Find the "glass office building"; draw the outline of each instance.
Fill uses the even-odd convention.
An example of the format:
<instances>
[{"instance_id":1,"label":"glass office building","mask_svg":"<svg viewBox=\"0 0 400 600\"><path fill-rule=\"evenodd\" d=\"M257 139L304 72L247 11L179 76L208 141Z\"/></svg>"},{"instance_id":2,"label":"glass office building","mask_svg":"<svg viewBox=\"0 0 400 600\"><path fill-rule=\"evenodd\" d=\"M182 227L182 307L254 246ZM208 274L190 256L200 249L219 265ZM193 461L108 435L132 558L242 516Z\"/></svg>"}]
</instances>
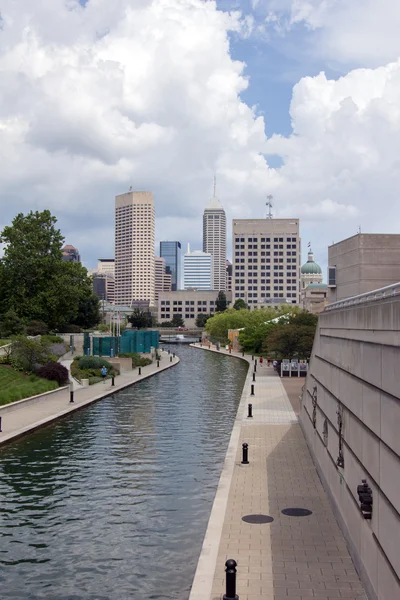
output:
<instances>
[{"instance_id":1,"label":"glass office building","mask_svg":"<svg viewBox=\"0 0 400 600\"><path fill-rule=\"evenodd\" d=\"M171 291L177 291L181 285L181 243L177 241L160 241L160 257L165 259L166 271L171 273L172 278Z\"/></svg>"}]
</instances>

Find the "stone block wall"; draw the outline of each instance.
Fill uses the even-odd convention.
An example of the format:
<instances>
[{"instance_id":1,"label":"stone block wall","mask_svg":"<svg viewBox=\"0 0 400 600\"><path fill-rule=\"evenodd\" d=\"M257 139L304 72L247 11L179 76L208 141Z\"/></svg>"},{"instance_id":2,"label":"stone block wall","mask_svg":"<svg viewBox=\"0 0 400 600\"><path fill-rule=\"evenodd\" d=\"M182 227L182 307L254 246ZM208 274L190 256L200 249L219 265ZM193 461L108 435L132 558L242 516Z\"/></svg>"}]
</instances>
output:
<instances>
[{"instance_id":1,"label":"stone block wall","mask_svg":"<svg viewBox=\"0 0 400 600\"><path fill-rule=\"evenodd\" d=\"M355 563L370 598L374 600L393 600L400 597L400 553L398 549L400 537L400 298L391 298L356 306L333 310L320 315L309 371L303 391L300 421L322 481L334 506L338 520L344 532ZM361 513L357 489L363 479L367 480L373 495L372 520L366 520Z\"/></svg>"}]
</instances>

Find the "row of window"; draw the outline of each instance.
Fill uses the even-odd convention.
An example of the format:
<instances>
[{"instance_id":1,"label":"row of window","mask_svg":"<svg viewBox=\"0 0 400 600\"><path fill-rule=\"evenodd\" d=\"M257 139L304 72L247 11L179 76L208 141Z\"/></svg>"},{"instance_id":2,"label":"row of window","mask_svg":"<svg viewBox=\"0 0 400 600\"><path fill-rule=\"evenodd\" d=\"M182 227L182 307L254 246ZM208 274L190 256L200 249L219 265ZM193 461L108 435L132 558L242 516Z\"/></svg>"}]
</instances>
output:
<instances>
[{"instance_id":1,"label":"row of window","mask_svg":"<svg viewBox=\"0 0 400 600\"><path fill-rule=\"evenodd\" d=\"M215 301L214 300L206 301L208 300L197 300L197 304L198 306L202 305L206 306L208 301L210 305L211 306L213 306ZM184 301L178 300L174 300L173 303L174 306L182 306L183 302ZM172 302L169 300L161 300L161 305L165 305L169 306ZM195 304L194 300L188 301L190 300L186 300L185 303L186 306Z\"/></svg>"},{"instance_id":2,"label":"row of window","mask_svg":"<svg viewBox=\"0 0 400 600\"><path fill-rule=\"evenodd\" d=\"M246 242L258 242L259 240L262 242L271 242L272 238L268 237L269 238L259 238L257 237L253 238L249 237ZM242 243L246 241L245 238L241 237L236 237L235 239L235 243ZM282 237L276 238L278 237L274 237L272 242L284 242L284 238ZM287 237L285 242L296 242L296 237Z\"/></svg>"}]
</instances>

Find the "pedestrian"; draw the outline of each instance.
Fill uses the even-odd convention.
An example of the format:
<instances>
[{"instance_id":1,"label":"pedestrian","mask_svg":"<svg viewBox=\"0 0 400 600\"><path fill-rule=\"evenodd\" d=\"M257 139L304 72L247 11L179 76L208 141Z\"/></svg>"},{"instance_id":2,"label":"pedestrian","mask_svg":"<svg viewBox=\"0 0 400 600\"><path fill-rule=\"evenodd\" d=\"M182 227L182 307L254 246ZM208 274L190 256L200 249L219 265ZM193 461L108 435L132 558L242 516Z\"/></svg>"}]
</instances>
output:
<instances>
[{"instance_id":1,"label":"pedestrian","mask_svg":"<svg viewBox=\"0 0 400 600\"><path fill-rule=\"evenodd\" d=\"M101 375L103 379L103 383L105 384L105 382L107 374L107 369L105 365L103 365L103 367L101 369Z\"/></svg>"},{"instance_id":2,"label":"pedestrian","mask_svg":"<svg viewBox=\"0 0 400 600\"><path fill-rule=\"evenodd\" d=\"M263 362L263 358L261 355L259 361L260 362L260 366L262 366Z\"/></svg>"}]
</instances>

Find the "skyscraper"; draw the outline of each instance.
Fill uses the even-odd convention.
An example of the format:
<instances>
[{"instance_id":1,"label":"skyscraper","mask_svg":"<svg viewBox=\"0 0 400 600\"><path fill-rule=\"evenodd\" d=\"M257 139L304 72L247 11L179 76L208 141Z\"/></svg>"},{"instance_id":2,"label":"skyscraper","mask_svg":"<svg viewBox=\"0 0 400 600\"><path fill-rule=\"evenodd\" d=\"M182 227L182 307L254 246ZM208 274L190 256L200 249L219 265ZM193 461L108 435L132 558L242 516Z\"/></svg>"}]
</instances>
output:
<instances>
[{"instance_id":1,"label":"skyscraper","mask_svg":"<svg viewBox=\"0 0 400 600\"><path fill-rule=\"evenodd\" d=\"M164 258L160 257L155 257L155 297L157 302L160 292L167 292L171 291L172 280L171 275L167 269Z\"/></svg>"},{"instance_id":2,"label":"skyscraper","mask_svg":"<svg viewBox=\"0 0 400 600\"><path fill-rule=\"evenodd\" d=\"M210 253L213 259L213 289L225 291L227 289L226 282L226 217L225 212L215 194L215 177L214 179L214 192L213 197L204 210L203 219L203 252Z\"/></svg>"},{"instance_id":3,"label":"skyscraper","mask_svg":"<svg viewBox=\"0 0 400 600\"><path fill-rule=\"evenodd\" d=\"M115 201L115 303L121 305L131 305L135 301L148 301L152 307L155 302L155 258L154 254L155 232L155 214L153 197L151 192L130 192L116 196Z\"/></svg>"},{"instance_id":4,"label":"skyscraper","mask_svg":"<svg viewBox=\"0 0 400 600\"><path fill-rule=\"evenodd\" d=\"M233 249L232 254L234 263L233 280L233 301L240 298L250 305L263 305L271 303L299 303L300 281L300 256L299 219L276 219L265 219L233 220Z\"/></svg>"},{"instance_id":5,"label":"skyscraper","mask_svg":"<svg viewBox=\"0 0 400 600\"><path fill-rule=\"evenodd\" d=\"M72 262L81 262L79 251L79 250L71 245L66 245L61 249L62 255L62 259L63 261Z\"/></svg>"},{"instance_id":6,"label":"skyscraper","mask_svg":"<svg viewBox=\"0 0 400 600\"><path fill-rule=\"evenodd\" d=\"M166 268L170 271L172 278L172 291L176 291L180 288L181 284L181 243L177 241L160 241L160 257L165 259Z\"/></svg>"},{"instance_id":7,"label":"skyscraper","mask_svg":"<svg viewBox=\"0 0 400 600\"><path fill-rule=\"evenodd\" d=\"M212 290L212 257L210 253L206 253L199 251L190 252L190 249L188 245L188 252L184 254L184 289L193 288L200 290Z\"/></svg>"}]
</instances>

